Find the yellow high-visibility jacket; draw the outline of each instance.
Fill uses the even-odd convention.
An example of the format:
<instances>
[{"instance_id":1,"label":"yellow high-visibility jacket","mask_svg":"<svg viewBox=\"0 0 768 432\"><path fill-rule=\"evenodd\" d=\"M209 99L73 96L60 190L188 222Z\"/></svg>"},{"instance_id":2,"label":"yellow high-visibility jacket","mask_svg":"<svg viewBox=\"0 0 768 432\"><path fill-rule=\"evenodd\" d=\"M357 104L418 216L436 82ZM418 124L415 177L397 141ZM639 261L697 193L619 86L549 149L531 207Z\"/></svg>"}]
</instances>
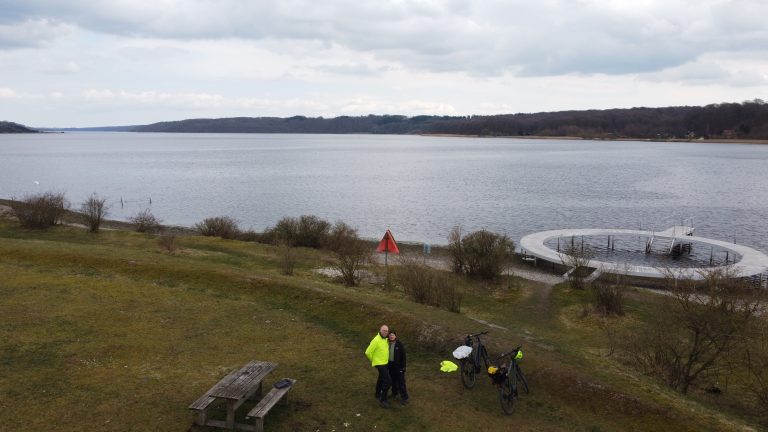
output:
<instances>
[{"instance_id":1,"label":"yellow high-visibility jacket","mask_svg":"<svg viewBox=\"0 0 768 432\"><path fill-rule=\"evenodd\" d=\"M378 333L371 341L365 352L366 357L371 361L372 368L379 365L387 365L389 358L389 346L388 339L383 337Z\"/></svg>"}]
</instances>

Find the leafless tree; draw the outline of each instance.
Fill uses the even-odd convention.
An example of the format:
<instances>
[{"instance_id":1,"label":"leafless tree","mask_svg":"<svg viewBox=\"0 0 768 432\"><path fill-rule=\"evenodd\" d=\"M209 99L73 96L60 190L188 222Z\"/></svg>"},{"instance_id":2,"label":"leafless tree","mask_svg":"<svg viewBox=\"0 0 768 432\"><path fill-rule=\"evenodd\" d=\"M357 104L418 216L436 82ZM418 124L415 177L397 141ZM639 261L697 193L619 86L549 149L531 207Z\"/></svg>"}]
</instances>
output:
<instances>
[{"instance_id":1,"label":"leafless tree","mask_svg":"<svg viewBox=\"0 0 768 432\"><path fill-rule=\"evenodd\" d=\"M748 376L747 387L748 391L755 397L758 405L762 408L764 413L768 413L768 322L761 320L750 332L744 347L744 357L743 362Z\"/></svg>"},{"instance_id":2,"label":"leafless tree","mask_svg":"<svg viewBox=\"0 0 768 432\"><path fill-rule=\"evenodd\" d=\"M103 220L108 214L109 207L106 204L106 198L93 193L88 199L81 204L81 212L85 220L86 225L91 233L97 233Z\"/></svg>"},{"instance_id":3,"label":"leafless tree","mask_svg":"<svg viewBox=\"0 0 768 432\"><path fill-rule=\"evenodd\" d=\"M570 285L574 289L585 289L585 284L584 282L587 275L590 261L594 258L594 253L592 249L583 245L581 247L572 244L558 254L563 265L569 268L568 277Z\"/></svg>"},{"instance_id":4,"label":"leafless tree","mask_svg":"<svg viewBox=\"0 0 768 432\"><path fill-rule=\"evenodd\" d=\"M450 258L451 269L454 273L463 274L465 267L465 257L462 245L462 230L460 226L455 226L449 234L448 239L449 241L448 250Z\"/></svg>"},{"instance_id":5,"label":"leafless tree","mask_svg":"<svg viewBox=\"0 0 768 432\"><path fill-rule=\"evenodd\" d=\"M634 341L635 356L644 368L663 377L668 385L685 394L700 377L716 373L731 365L726 360L735 353L745 337L748 329L752 327L758 318L758 313L764 306L764 296L761 291L752 289L728 266L701 273L703 280L697 282L692 276L674 277L667 282L673 294L657 312L652 320ZM669 272L669 274L687 274L684 272Z\"/></svg>"},{"instance_id":6,"label":"leafless tree","mask_svg":"<svg viewBox=\"0 0 768 432\"><path fill-rule=\"evenodd\" d=\"M334 268L340 272L342 280L346 286L358 286L361 277L360 273L362 268L370 259L371 252L368 245L358 237L357 231L346 224L342 222L337 222L331 229L328 235L327 247L334 252L336 258Z\"/></svg>"}]
</instances>

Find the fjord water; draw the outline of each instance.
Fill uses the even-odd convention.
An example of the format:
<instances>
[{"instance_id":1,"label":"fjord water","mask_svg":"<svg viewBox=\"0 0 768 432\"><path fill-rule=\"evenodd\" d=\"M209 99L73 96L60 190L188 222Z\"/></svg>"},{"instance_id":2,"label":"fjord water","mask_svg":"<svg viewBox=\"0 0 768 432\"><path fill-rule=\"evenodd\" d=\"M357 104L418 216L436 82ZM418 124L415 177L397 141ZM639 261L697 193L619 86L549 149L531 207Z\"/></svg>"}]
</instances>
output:
<instances>
[{"instance_id":1,"label":"fjord water","mask_svg":"<svg viewBox=\"0 0 768 432\"><path fill-rule=\"evenodd\" d=\"M689 216L694 217L698 235L746 244L768 252L768 145L587 141L368 135L84 133L0 135L0 198L10 198L41 191L64 191L75 207L93 191L109 198L112 218L126 219L146 207L168 224L191 225L209 216L226 215L236 218L242 227L260 231L284 216L314 214L329 220L343 220L356 227L364 237L378 237L389 227L399 240L445 243L450 228L460 224L466 231L484 228L508 234L516 240L528 233L547 229L580 228L666 228Z\"/></svg>"}]
</instances>

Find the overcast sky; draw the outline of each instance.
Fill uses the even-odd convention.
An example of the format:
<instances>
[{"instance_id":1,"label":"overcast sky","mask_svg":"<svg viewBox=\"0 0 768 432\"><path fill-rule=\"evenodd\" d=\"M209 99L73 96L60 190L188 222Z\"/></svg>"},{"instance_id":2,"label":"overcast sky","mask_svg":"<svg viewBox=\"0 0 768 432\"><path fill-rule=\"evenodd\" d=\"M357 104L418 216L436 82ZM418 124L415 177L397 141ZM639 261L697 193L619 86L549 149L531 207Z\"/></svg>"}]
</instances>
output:
<instances>
[{"instance_id":1,"label":"overcast sky","mask_svg":"<svg viewBox=\"0 0 768 432\"><path fill-rule=\"evenodd\" d=\"M768 97L768 0L574 0L488 1L285 0L272 2L255 0L0 0L0 118L33 126L92 126L139 124L198 117L396 114L487 114L643 106L700 105Z\"/></svg>"}]
</instances>

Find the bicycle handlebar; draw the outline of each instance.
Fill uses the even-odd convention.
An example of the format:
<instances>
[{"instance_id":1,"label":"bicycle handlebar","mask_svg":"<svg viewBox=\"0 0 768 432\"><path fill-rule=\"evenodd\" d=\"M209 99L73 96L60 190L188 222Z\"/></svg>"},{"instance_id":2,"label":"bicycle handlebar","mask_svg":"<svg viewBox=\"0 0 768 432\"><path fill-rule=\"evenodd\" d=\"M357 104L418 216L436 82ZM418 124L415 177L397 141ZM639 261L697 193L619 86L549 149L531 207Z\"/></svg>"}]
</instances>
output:
<instances>
[{"instance_id":1,"label":"bicycle handlebar","mask_svg":"<svg viewBox=\"0 0 768 432\"><path fill-rule=\"evenodd\" d=\"M513 350L509 352L499 355L498 358L499 360L505 357L512 356L516 355L518 351L522 348L522 346L518 346Z\"/></svg>"},{"instance_id":2,"label":"bicycle handlebar","mask_svg":"<svg viewBox=\"0 0 768 432\"><path fill-rule=\"evenodd\" d=\"M475 336L485 335L489 333L489 331L485 331L478 333L474 334L470 334L466 336L468 337L477 337Z\"/></svg>"}]
</instances>

